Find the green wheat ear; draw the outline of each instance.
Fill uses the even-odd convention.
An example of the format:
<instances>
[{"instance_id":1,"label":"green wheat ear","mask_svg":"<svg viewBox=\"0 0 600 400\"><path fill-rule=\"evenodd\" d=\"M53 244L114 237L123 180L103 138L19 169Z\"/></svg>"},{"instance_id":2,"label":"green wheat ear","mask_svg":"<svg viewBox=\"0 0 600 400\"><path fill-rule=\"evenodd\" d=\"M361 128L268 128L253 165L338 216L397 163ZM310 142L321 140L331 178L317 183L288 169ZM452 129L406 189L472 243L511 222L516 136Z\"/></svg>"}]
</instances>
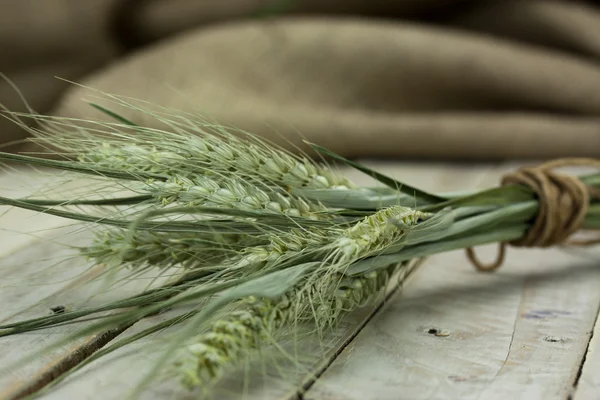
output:
<instances>
[{"instance_id":1,"label":"green wheat ear","mask_svg":"<svg viewBox=\"0 0 600 400\"><path fill-rule=\"evenodd\" d=\"M18 199L0 197L0 204L83 222L94 235L90 244L79 249L81 255L106 265L113 274L128 272L127 279L137 279L140 272L173 273L173 278L162 285L145 289L127 298L93 307L76 306L68 312L0 325L0 336L14 335L94 319L74 333L19 361L19 366L82 337L130 326L149 316L171 309L175 316L130 337L121 339L103 348L72 371L167 327L175 328L158 347L160 355L136 390L138 395L162 370L175 371L184 386L208 389L231 369L250 358L259 357L262 349L294 338L301 330L320 338L332 334L344 315L380 297L393 274L403 274L405 262L446 251L518 239L527 231L540 206L533 190L519 185L455 194L434 194L411 186L312 144L320 154L363 172L386 187L359 187L330 165L317 162L302 154L293 154L247 132L224 127L196 116L157 106L139 106L134 100L101 93L109 104L152 117L162 128L151 128L138 125L103 106L95 106L112 121L96 121L38 115L34 113L6 113L7 117L32 134L34 142L58 150L63 159L51 160L0 152L0 160L65 171L64 179L84 175L103 188L71 192ZM584 227L600 229L600 201L592 199ZM589 186L600 188L600 173L581 178ZM10 364L1 371L5 373L16 366ZM50 385L59 385L65 374ZM38 125L25 124L27 118Z\"/></svg>"},{"instance_id":2,"label":"green wheat ear","mask_svg":"<svg viewBox=\"0 0 600 400\"><path fill-rule=\"evenodd\" d=\"M94 221L92 217L68 211L75 206L88 204L100 207L129 207L132 199L140 200L141 212L129 212L130 217L141 218L164 209L167 220L150 224L149 219L134 223L105 218L95 220L99 224L117 225L102 229L92 244L81 249L81 254L98 262L110 265L120 264L135 269L156 267L162 270L184 266L192 277L177 289L162 295L152 292L131 299L138 312L129 312L120 317L123 321L145 315L159 308L177 306L179 297L198 288L210 293L213 285L228 287L257 275L264 275L308 262L323 264L305 287L290 288L284 297L276 299L261 298L259 287L256 294L239 300L242 307L206 328L210 332L196 337L191 353L197 357L193 374L188 373L188 380L208 383L221 375L221 365L232 364L245 353L259 348L266 339L285 329L286 325L311 323L324 332L325 326L333 326L340 316L377 294L383 272L371 272L364 277L344 278L343 269L357 259L366 256L377 248L360 241L360 235L369 235L368 229L383 230L385 222L380 215L357 223L362 229L351 229L358 219L338 213L341 209L331 209L314 200L303 198L290 193L293 188L353 190L357 187L333 170L275 148L250 135L235 136L223 129L201 122L186 121L187 131L170 119L168 125L176 128L177 134L140 127L105 108L96 107L116 119L115 123L84 121L89 131L72 119L33 116L46 130L31 130L37 142L59 146L65 153L77 155L77 161L52 162L46 166L94 175L100 180L115 181L135 194L123 199L99 199L95 201L66 198L62 200L21 199L11 204L66 217ZM35 328L37 323L47 326L77 318L66 315L4 327L20 332ZM387 228L405 232L394 221L403 217L406 208L388 212ZM271 214L291 218L287 225L259 224ZM205 231L176 230L188 226L183 222L174 222L181 217L191 218L189 224L204 223ZM224 234L218 227L233 222L241 224L238 232ZM360 246L364 248L338 258L340 240L345 238L343 249ZM193 210L214 210L221 210L217 215L196 218ZM304 218L324 222L318 227L301 223ZM257 224L260 233L244 230L244 224ZM135 135L121 132L122 126L135 127ZM109 325L114 318L109 318L97 328ZM35 162L28 158L19 158L24 162ZM86 311L91 315L103 309ZM120 215L116 211L107 215Z\"/></svg>"},{"instance_id":3,"label":"green wheat ear","mask_svg":"<svg viewBox=\"0 0 600 400\"><path fill-rule=\"evenodd\" d=\"M231 367L256 353L261 346L268 343L274 338L281 337L283 328L303 320L315 321L317 328L321 331L338 322L341 315L368 304L381 295L382 291L387 285L392 274L403 266L394 266L382 271L372 272L364 276L344 279L342 275L328 277L326 286L321 282L309 282L295 288L275 300L258 298L251 296L239 301L235 308L210 326L208 332L198 335L185 349L184 355L174 365L181 371L181 383L189 389L210 387Z\"/></svg>"}]
</instances>

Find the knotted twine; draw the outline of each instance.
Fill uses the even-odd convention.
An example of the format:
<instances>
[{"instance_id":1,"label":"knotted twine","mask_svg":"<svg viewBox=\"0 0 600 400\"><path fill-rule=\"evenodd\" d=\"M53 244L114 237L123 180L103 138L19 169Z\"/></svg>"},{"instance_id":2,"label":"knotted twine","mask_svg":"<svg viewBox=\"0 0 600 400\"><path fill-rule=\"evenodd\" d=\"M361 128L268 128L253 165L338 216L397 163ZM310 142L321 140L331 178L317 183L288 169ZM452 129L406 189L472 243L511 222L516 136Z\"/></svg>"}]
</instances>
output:
<instances>
[{"instance_id":1,"label":"knotted twine","mask_svg":"<svg viewBox=\"0 0 600 400\"><path fill-rule=\"evenodd\" d=\"M529 187L536 195L539 205L538 212L531 226L524 236L516 240L500 243L496 260L490 264L485 264L479 261L475 254L473 248L466 249L467 257L477 270L489 272L494 271L503 264L505 257L507 244L516 247L545 248L558 245L568 244L576 246L583 246L600 243L600 239L573 241L568 241L569 237L582 228L589 206L591 199L600 199L600 189L586 185L579 178L572 176L555 172L556 168L571 166L579 166L600 167L600 160L584 158L569 158L550 161L534 167L526 168L521 168L504 176L501 181L501 185L519 184Z\"/></svg>"}]
</instances>

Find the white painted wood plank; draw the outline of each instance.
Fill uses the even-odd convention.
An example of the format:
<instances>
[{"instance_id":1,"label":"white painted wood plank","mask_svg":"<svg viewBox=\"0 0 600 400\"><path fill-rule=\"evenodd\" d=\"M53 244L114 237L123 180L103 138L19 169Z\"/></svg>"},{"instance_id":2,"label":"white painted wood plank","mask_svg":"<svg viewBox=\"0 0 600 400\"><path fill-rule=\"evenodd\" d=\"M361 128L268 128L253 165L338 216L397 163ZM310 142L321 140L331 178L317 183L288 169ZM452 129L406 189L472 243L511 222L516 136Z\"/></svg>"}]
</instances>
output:
<instances>
[{"instance_id":1,"label":"white painted wood plank","mask_svg":"<svg viewBox=\"0 0 600 400\"><path fill-rule=\"evenodd\" d=\"M34 239L29 235L38 232L41 234L46 230L62 226L69 224L69 221L57 217L45 216L40 216L29 211L13 208L2 207L0 209L0 257L5 256L17 250L26 245ZM30 194L47 183L47 178L44 174L38 173L27 168L17 166L14 170L5 170L0 172L0 196L14 198L22 197Z\"/></svg>"},{"instance_id":2,"label":"white painted wood plank","mask_svg":"<svg viewBox=\"0 0 600 400\"><path fill-rule=\"evenodd\" d=\"M100 274L102 268L93 266L81 258L72 258L75 252L64 245L81 246L90 244L91 234L82 231L83 225L66 219L13 208L0 207L0 305L0 323L12 322L51 314L50 306L63 305L69 307L79 307L96 304L101 300L116 299L138 292L145 282L140 282L109 290L100 296L91 299L92 288L85 283ZM0 376L0 398L11 398L36 382L50 379L53 371L66 365L74 355L91 349L108 340L106 335L101 337L89 336L40 357L34 362L21 368L11 369L8 374ZM45 188L57 188L57 182L65 182L58 187L59 191L76 190L92 183L87 177L81 177L66 181L58 174L49 174L47 170L37 171L17 166L15 170L5 170L0 173L0 195L13 198L17 198L37 194ZM25 356L36 352L73 331L73 326L66 326L15 336L0 337L0 367L5 368Z\"/></svg>"},{"instance_id":3,"label":"white painted wood plank","mask_svg":"<svg viewBox=\"0 0 600 400\"><path fill-rule=\"evenodd\" d=\"M377 316L371 322L347 348L307 394L305 399L446 399L450 398L473 399L567 399L587 344L600 299L597 290L600 280L597 263L580 263L558 252L547 255L532 251L529 256L520 251L511 253L506 267L495 276L478 274L470 269L460 251L432 258L418 271L410 285Z\"/></svg>"},{"instance_id":4,"label":"white painted wood plank","mask_svg":"<svg viewBox=\"0 0 600 400\"><path fill-rule=\"evenodd\" d=\"M53 312L49 308L60 305L75 309L92 306L138 293L146 285L147 281L133 282L110 288L98 295L93 296L104 283L103 279L93 280L103 272L103 266L95 266L79 258L73 258L57 267L48 268L51 261L47 261L48 256L59 257L67 251L63 246L41 240L26 248L0 260L0 301L3 306L0 310L0 323L13 322L25 319L46 316ZM101 332L74 341L69 344L38 356L34 361L26 365L9 369L8 374L0 376L0 399L10 399L32 387L53 378L57 371L79 361L86 354L110 340L110 335ZM1 368L9 367L22 358L31 354L37 354L41 350L88 324L81 323L76 325L70 325L32 332L21 335L0 337L0 352ZM70 245L83 245L89 243L90 235L80 235L70 241ZM65 233L70 232L73 228L69 227Z\"/></svg>"},{"instance_id":5,"label":"white painted wood plank","mask_svg":"<svg viewBox=\"0 0 600 400\"><path fill-rule=\"evenodd\" d=\"M318 371L323 363L327 363L349 339L355 335L376 310L377 306L363 308L347 316L326 344L319 344L316 340L303 342L300 349L304 369L300 370L290 364L283 364L279 367L286 368L286 378L282 379L278 372L258 361L232 372L210 391L214 399L290 399L295 398L299 388L313 378L304 370ZM155 346L169 333L184 326L184 323L152 337L145 338L84 367L69 377L56 388L52 388L40 398L47 400L74 398L89 400L103 398L122 398L130 394L130 390L149 372L157 358L162 355L160 346ZM186 392L175 379L152 383L141 395L141 399L180 399L197 398L198 392ZM162 322L178 314L169 312L142 320L115 340L126 338L138 333L156 323ZM390 293L397 286L391 285L387 289ZM289 351L294 351L289 347L285 348Z\"/></svg>"},{"instance_id":6,"label":"white painted wood plank","mask_svg":"<svg viewBox=\"0 0 600 400\"><path fill-rule=\"evenodd\" d=\"M510 249L506 264L494 274L480 274L469 265L463 252L459 251L431 257L416 273L411 283L376 316L305 395L305 399L391 400L448 399L566 399L571 391L597 314L600 301L600 251L593 249L585 252L586 256L569 254L557 249L533 250ZM482 259L494 259L496 246L484 246L477 250ZM515 164L502 168L498 172L511 168ZM487 179L495 179L491 173Z\"/></svg>"},{"instance_id":7,"label":"white painted wood plank","mask_svg":"<svg viewBox=\"0 0 600 400\"><path fill-rule=\"evenodd\" d=\"M597 317L595 325L590 333L592 336L589 346L585 355L585 359L582 363L580 373L573 395L572 400L577 400L600 399L600 318Z\"/></svg>"},{"instance_id":8,"label":"white painted wood plank","mask_svg":"<svg viewBox=\"0 0 600 400\"><path fill-rule=\"evenodd\" d=\"M48 269L49 261L36 261L48 259L49 254L59 257L62 249L52 244L30 240L30 245L24 249L0 260L1 282L0 300L4 306L0 312L0 322L5 323L52 314L50 307L64 305L77 300L77 285L73 285L69 288L68 282L86 271L86 266L77 260L63 264L57 269ZM57 340L60 336L69 332L73 327L65 327L35 332L24 335L0 337L0 351L3 368ZM18 368L11 369L8 374L0 376L0 398L9 398L19 392L40 374L42 369L71 353L71 349L59 349L41 357L34 363Z\"/></svg>"},{"instance_id":9,"label":"white painted wood plank","mask_svg":"<svg viewBox=\"0 0 600 400\"><path fill-rule=\"evenodd\" d=\"M66 193L80 193L85 190L89 190L94 187L103 191L97 195L106 194L106 186L101 184L99 180L94 180L87 176L47 169L34 169L21 165L17 165L11 168L4 167L0 172L0 196L11 198L20 198L28 196L43 199L45 194L56 199L63 199ZM38 236L43 236L46 240L63 237L65 230L58 235L52 236L52 231L66 226L80 224L67 219L16 208L0 206L0 257L11 253L27 246ZM113 194L118 194L118 189L113 184L110 190Z\"/></svg>"},{"instance_id":10,"label":"white painted wood plank","mask_svg":"<svg viewBox=\"0 0 600 400\"><path fill-rule=\"evenodd\" d=\"M122 398L134 383L142 377L144 372L148 371L153 355L149 353L148 338L134 346L120 350L108 356L102 361L91 364L75 374L43 397L49 399L74 398L86 399L107 398ZM477 185L482 176L489 170L488 166L455 168L447 165L432 167L428 165L423 166L413 165L399 167L397 164L379 163L376 168L384 172L393 172L395 176L411 184L418 185L427 189L448 191L473 188ZM317 364L320 359L326 359L339 351L370 316L374 309L366 308L349 316L337 333L336 340L325 352L320 350L318 346L307 346L303 348L305 358ZM248 394L248 399L293 399L302 382L311 378L301 374L288 380L270 378L265 383L261 375L254 371L251 380L259 387ZM165 385L157 384L151 387L144 398L186 398L186 394L175 381ZM233 389L243 381L238 374L222 383L217 390L218 398L239 398L231 395L240 392ZM137 324L118 338L137 333L152 322L164 320L165 316L156 316ZM353 172L348 174L356 181L362 184L371 184L370 179L361 174ZM262 382L267 386L261 387ZM160 340L161 334L156 339Z\"/></svg>"}]
</instances>

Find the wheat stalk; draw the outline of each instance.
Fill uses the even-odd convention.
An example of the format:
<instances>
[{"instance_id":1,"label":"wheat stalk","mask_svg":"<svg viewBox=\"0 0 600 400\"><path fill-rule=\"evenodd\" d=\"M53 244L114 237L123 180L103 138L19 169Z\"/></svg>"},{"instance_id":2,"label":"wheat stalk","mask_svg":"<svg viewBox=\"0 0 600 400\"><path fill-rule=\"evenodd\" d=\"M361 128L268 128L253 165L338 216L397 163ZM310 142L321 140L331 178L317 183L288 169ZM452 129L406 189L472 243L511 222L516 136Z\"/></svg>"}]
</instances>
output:
<instances>
[{"instance_id":1,"label":"wheat stalk","mask_svg":"<svg viewBox=\"0 0 600 400\"><path fill-rule=\"evenodd\" d=\"M356 187L348 179L328 169L317 165L307 159L297 158L272 148L266 148L249 143L245 143L230 134L224 138L208 135L203 132L194 132L200 136L191 136L168 143L154 143L151 147L131 144L123 147L121 143L105 143L98 151L82 153L78 157L81 162L100 168L110 167L133 172L156 172L171 176L176 174L189 178L217 173L225 175L235 172L247 177L253 177L285 187L300 187L320 189L341 189ZM70 151L83 150L72 144L66 148ZM152 132L153 136L161 138L161 131Z\"/></svg>"},{"instance_id":2,"label":"wheat stalk","mask_svg":"<svg viewBox=\"0 0 600 400\"><path fill-rule=\"evenodd\" d=\"M152 113L147 110L139 110L149 114L172 129L171 131L154 128L141 127L129 122L125 124L23 113L9 113L5 115L34 136L31 140L44 147L60 150L64 155L76 157L80 164L97 170L112 169L135 176L146 173L154 173L167 178L176 175L192 179L202 175L241 176L285 188L340 189L357 188L349 179L325 166L319 165L306 157L300 157L269 144L249 133L237 130L235 135L224 127L207 122L191 116L184 118L180 115L167 115L167 119L160 113ZM21 119L34 119L40 128L32 127ZM120 99L119 104L128 107L134 106ZM131 135L122 132L126 130L133 131Z\"/></svg>"},{"instance_id":3,"label":"wheat stalk","mask_svg":"<svg viewBox=\"0 0 600 400\"><path fill-rule=\"evenodd\" d=\"M260 211L280 213L296 217L304 217L314 219L319 219L321 213L325 219L327 208L318 203L311 202L284 192L275 191L267 187L261 189L259 183L253 184L238 179L228 178L215 179L204 176L192 179L176 176L166 181L153 181L145 183L141 190L151 194L159 200L162 205L167 205L177 202L185 203L190 206L201 205L231 208L243 210Z\"/></svg>"},{"instance_id":4,"label":"wheat stalk","mask_svg":"<svg viewBox=\"0 0 600 400\"><path fill-rule=\"evenodd\" d=\"M107 95L113 104L151 116L167 128L163 129L142 127L117 116L117 122L83 120L14 113L6 115L34 135L36 142L60 149L63 161L0 153L0 161L16 162L90 175L106 184L127 188L139 195L130 197L94 198L94 191L76 199L65 193L63 199L11 199L0 196L0 204L87 222L95 229L104 228L89 247L80 249L83 255L115 267L166 269L183 265L186 273L166 285L144 291L126 299L55 315L1 324L0 336L24 333L93 317L100 320L77 334L100 333L129 324L167 308L181 312L175 317L95 353L90 362L113 350L172 325L179 328L163 345L163 354L148 375L148 383L181 346L186 346L179 367L185 386L210 386L235 363L253 354L279 336L296 333L299 326L313 327L318 334L330 332L344 315L374 299L401 262L451 250L519 239L528 231L540 205L534 190L517 184L462 194L433 194L405 184L312 144L313 149L363 172L385 185L385 189L357 187L336 171L302 156L294 155L249 134L230 130L177 111L162 109L150 111L121 98ZM600 201L591 198L583 228L600 229ZM600 189L600 173L579 178L588 187ZM102 217L78 208L83 205L103 211ZM38 127L26 125L20 118L32 118ZM182 311L189 304L196 306L193 312ZM69 343L59 341L47 351ZM22 361L34 361L36 354Z\"/></svg>"},{"instance_id":5,"label":"wheat stalk","mask_svg":"<svg viewBox=\"0 0 600 400\"><path fill-rule=\"evenodd\" d=\"M234 366L243 359L249 357L264 344L277 337L283 328L300 320L316 320L317 327L322 328L327 325L337 322L340 315L373 302L387 285L391 276L400 266L393 266L384 270L373 272L358 277L344 278L342 274L327 277L326 286L319 281L305 284L290 291L277 299L265 299L252 296L241 300L223 318L216 321L209 327L208 332L199 335L185 348L184 353L176 364L181 374L181 383L189 389L199 387L208 388L223 375L229 367ZM321 299L316 304L314 299Z\"/></svg>"},{"instance_id":6,"label":"wheat stalk","mask_svg":"<svg viewBox=\"0 0 600 400\"><path fill-rule=\"evenodd\" d=\"M228 257L230 253L234 253L248 246L261 244L261 239L255 239L239 234L211 234L169 233L146 231L137 231L131 236L125 229L107 229L96 235L91 246L80 248L81 255L100 264L127 266L133 268L140 268L147 265L163 269L180 265L188 269L193 269L217 263Z\"/></svg>"}]
</instances>

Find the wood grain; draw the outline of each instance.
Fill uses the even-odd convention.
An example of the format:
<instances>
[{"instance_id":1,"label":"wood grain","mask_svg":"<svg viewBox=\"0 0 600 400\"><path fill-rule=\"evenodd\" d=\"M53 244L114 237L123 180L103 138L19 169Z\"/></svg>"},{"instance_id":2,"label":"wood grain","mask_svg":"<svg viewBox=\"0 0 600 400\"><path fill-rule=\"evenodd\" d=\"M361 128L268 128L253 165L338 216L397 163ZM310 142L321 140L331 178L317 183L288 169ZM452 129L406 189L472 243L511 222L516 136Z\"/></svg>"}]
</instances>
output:
<instances>
[{"instance_id":1,"label":"wood grain","mask_svg":"<svg viewBox=\"0 0 600 400\"><path fill-rule=\"evenodd\" d=\"M459 251L431 257L425 265L417 271L410 285L393 299L366 327L306 394L304 399L363 399L367 400L400 399L567 399L571 392L590 337L600 302L600 270L598 266L599 250L574 254L555 249L535 250L510 250L506 264L495 274L479 274L468 264L463 252ZM484 259L494 259L496 246L484 246L476 251ZM512 166L508 165L498 170L498 174Z\"/></svg>"},{"instance_id":2,"label":"wood grain","mask_svg":"<svg viewBox=\"0 0 600 400\"><path fill-rule=\"evenodd\" d=\"M70 222L60 218L45 215L41 216L26 210L12 208L0 207L0 257L6 256L28 245L35 240L31 235L38 233L43 235L52 229L66 225ZM23 167L15 167L15 169L6 169L0 172L0 196L14 198L24 197L33 193L48 184L45 175Z\"/></svg>"},{"instance_id":3,"label":"wood grain","mask_svg":"<svg viewBox=\"0 0 600 400\"><path fill-rule=\"evenodd\" d=\"M576 386L571 400L577 400L600 399L600 374L597 372L600 371L600 319L597 319L594 327L589 333L592 337L585 355L585 359L582 361ZM599 264L596 268L600 268Z\"/></svg>"},{"instance_id":4,"label":"wood grain","mask_svg":"<svg viewBox=\"0 0 600 400\"><path fill-rule=\"evenodd\" d=\"M240 399L246 390L246 399L295 399L299 389L309 384L314 379L312 375L324 369L350 339L354 337L371 317L380 305L363 308L347 316L326 343L321 343L315 340L302 341L297 350L290 346L285 346L287 351L299 351L302 359L302 369L284 361L278 367L285 369L284 380L280 370L254 362L234 371L214 388L210 392L215 399ZM100 392L106 398L122 398L130 393L131 389L145 377L161 354L161 346L156 346L175 329L179 329L184 324L166 330L155 336L145 338L105 356L97 362L91 363L69 377L56 388L52 388L43 398L50 400L76 397L80 399L97 399ZM142 399L156 399L160 398L181 399L196 398L197 392L185 392L176 379L152 383L143 393ZM116 340L127 338L176 315L172 311L145 319L135 324ZM391 284L387 289L388 294L397 289L397 285ZM414 263L413 268L419 264Z\"/></svg>"},{"instance_id":5,"label":"wood grain","mask_svg":"<svg viewBox=\"0 0 600 400\"><path fill-rule=\"evenodd\" d=\"M565 399L571 391L586 350L600 301L600 274L595 261L600 255L594 252L576 255L557 250L510 250L507 262L497 274L479 274L468 265L462 251L434 256L415 272L406 288L396 295L373 317L377 307L363 309L349 316L326 349L304 342L302 351L314 374L326 367L324 374L315 382L312 374L290 372L288 380L274 379L271 371L261 372L260 366L251 365L222 382L217 391L224 400L247 390L247 399L291 399L308 387L303 399L397 399L498 398ZM125 349L121 349L85 367L43 397L52 399L67 398L122 398L149 367L156 356L150 350L149 341L159 341L170 333L166 331ZM372 162L371 167L426 190L439 191L463 190L496 184L500 173L514 167L517 163L492 170L489 165L404 164ZM178 388L176 382L167 383L153 382L145 398L187 398L191 396ZM44 343L44 335L61 336L69 331L41 334L28 344L12 342L4 346L0 337L0 351L10 348L36 350ZM117 338L125 338L170 315L165 313L140 321ZM36 373L31 370L19 376L24 384L58 358L54 356L36 363ZM18 309L22 304L18 288L13 288L12 294L0 293L0 301L7 299ZM358 172L345 170L348 176L362 184L372 184L371 180ZM493 258L495 249L492 245L477 249L482 258ZM58 286L45 288L44 294L35 294L40 298L59 290ZM28 276L26 271L8 269L16 277ZM249 378L254 383L251 389L239 386ZM89 339L75 346L90 349ZM594 368L593 358L588 357L590 376ZM579 388L584 391L585 366ZM40 256L30 251L28 255L32 261ZM21 262L26 252L14 256ZM4 389L8 381L0 381L0 388ZM19 352L14 350L9 357L16 358Z\"/></svg>"},{"instance_id":6,"label":"wood grain","mask_svg":"<svg viewBox=\"0 0 600 400\"><path fill-rule=\"evenodd\" d=\"M119 298L136 292L147 283L133 283L109 290L100 296L90 297L102 282L92 282L102 271L101 266L94 266L79 257L73 257L77 252L66 246L83 246L89 244L91 235L82 224L65 219L14 208L2 208L0 212L0 311L0 323L14 322L25 319L46 316L52 313L50 308L60 304L69 307L81 307ZM40 387L112 339L118 332L104 333L83 337L66 346L60 346L36 358L34 362L13 368L16 362L31 354L38 354L41 350L72 333L75 326L69 325L20 335L0 337L0 352L1 368L10 368L0 375L0 399L10 399L28 393ZM46 170L37 171L17 165L14 170L8 168L0 173L0 195L13 198L37 195L48 190L67 192L81 189L93 183L88 177L65 178L63 174L51 174Z\"/></svg>"},{"instance_id":7,"label":"wood grain","mask_svg":"<svg viewBox=\"0 0 600 400\"><path fill-rule=\"evenodd\" d=\"M557 251L512 251L507 264L495 276L479 274L466 264L463 252L455 252L431 258L415 275L410 285L384 308L344 351L307 394L305 399L446 399L450 398L473 399L566 399L570 392L587 345L598 309L600 276L597 263L575 259ZM492 250L480 251L489 255Z\"/></svg>"},{"instance_id":8,"label":"wood grain","mask_svg":"<svg viewBox=\"0 0 600 400\"><path fill-rule=\"evenodd\" d=\"M4 306L0 310L0 323L14 322L29 318L43 317L52 314L51 307L59 305L74 309L97 305L107 301L115 300L134 294L147 285L144 281L132 282L107 289L94 296L105 283L100 277L104 270L103 265L95 266L79 258L74 258L54 267L47 257L61 258L61 253L73 252L55 243L43 241L41 238L29 247L0 260L0 278L2 285L0 300ZM3 368L10 367L8 371L0 376L0 398L7 399L16 398L42 386L83 359L116 336L119 331L105 332L83 336L65 345L54 348L49 352L38 355L33 362L17 367L12 366L24 357L35 354L90 323L79 323L75 325L69 325L32 332L26 334L0 337L0 351ZM89 243L89 235L80 235L70 241L70 245L83 245ZM65 234L73 230L66 228Z\"/></svg>"},{"instance_id":9,"label":"wood grain","mask_svg":"<svg viewBox=\"0 0 600 400\"><path fill-rule=\"evenodd\" d=\"M96 274L90 270L90 266L80 261L67 258L73 252L54 242L57 238L72 245L83 244L87 238L79 234L79 227L64 219L13 208L0 210L0 305L0 323L4 323L52 314L50 307L78 300L76 288ZM59 348L40 357L34 363L11 369L0 377L0 398L12 398L40 382L50 380L49 376L42 379L49 366L59 363L61 359L72 358L75 349L79 348L76 343L72 349ZM60 328L18 336L0 337L0 356L2 368L9 367L25 356L38 351L59 337L68 333L71 328ZM47 172L39 172L18 166L14 169L5 169L0 175L0 195L17 198L33 194L45 187L51 186L57 182L48 177ZM69 186L78 186L83 181L72 181Z\"/></svg>"},{"instance_id":10,"label":"wood grain","mask_svg":"<svg viewBox=\"0 0 600 400\"><path fill-rule=\"evenodd\" d=\"M50 398L98 398L99 393L110 398L122 397L131 387L132 383L143 377L143 372L147 371L154 356L147 349L152 348L148 341L153 339L145 339L139 343L127 349L119 350L96 363L91 364L69 378L56 389L44 396ZM388 163L378 163L374 166L384 173L391 172L398 178L428 190L437 190L450 191L475 187L491 167L481 166L475 170L469 166L458 166L406 165L401 167ZM361 328L370 318L376 308L372 307L360 310L348 317L326 348L321 348L315 344L303 343L302 353L311 370L315 373L325 367L328 363ZM273 378L274 373L258 374L255 367L251 380L254 384L251 399L272 399L293 398L302 387L310 385L314 377L304 372L291 374L285 380ZM153 385L147 395L151 398L186 398L176 382L164 385ZM244 372L240 372L224 382L216 392L221 394L220 398L230 397L235 393L240 393L240 382L249 381L239 376ZM119 339L135 334L151 324L166 317L162 315L140 322L125 332ZM355 171L344 170L352 179L361 184L373 184L372 180L364 175ZM160 340L160 335L153 340ZM237 387L237 391L232 388Z\"/></svg>"}]
</instances>

